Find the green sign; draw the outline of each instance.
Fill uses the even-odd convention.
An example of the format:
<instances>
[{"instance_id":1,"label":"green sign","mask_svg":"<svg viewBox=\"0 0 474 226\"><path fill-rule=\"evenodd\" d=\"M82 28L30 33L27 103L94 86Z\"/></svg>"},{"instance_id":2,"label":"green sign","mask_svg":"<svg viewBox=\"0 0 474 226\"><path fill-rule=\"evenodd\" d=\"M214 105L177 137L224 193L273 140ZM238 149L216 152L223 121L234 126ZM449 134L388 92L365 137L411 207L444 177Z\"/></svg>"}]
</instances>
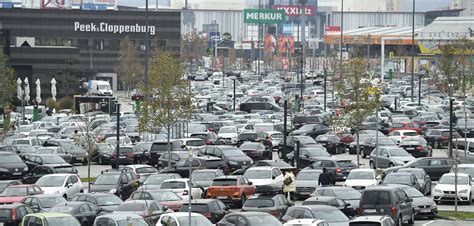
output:
<instances>
[{"instance_id":1,"label":"green sign","mask_svg":"<svg viewBox=\"0 0 474 226\"><path fill-rule=\"evenodd\" d=\"M244 9L244 23L254 23L259 24L257 23L266 24L275 24L284 23L285 21L285 11L283 10L267 9Z\"/></svg>"}]
</instances>

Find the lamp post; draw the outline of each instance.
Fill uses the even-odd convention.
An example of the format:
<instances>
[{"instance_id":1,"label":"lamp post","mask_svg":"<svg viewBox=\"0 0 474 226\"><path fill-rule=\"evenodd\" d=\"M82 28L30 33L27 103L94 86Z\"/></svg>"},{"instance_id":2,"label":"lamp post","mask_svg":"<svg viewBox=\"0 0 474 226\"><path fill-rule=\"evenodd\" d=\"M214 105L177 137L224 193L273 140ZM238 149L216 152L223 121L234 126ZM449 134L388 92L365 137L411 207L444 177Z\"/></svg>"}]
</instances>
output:
<instances>
[{"instance_id":1,"label":"lamp post","mask_svg":"<svg viewBox=\"0 0 474 226\"><path fill-rule=\"evenodd\" d=\"M144 86L146 91L148 87L148 59L149 55L148 51L149 47L149 35L148 26L149 22L148 17L148 0L146 0L145 13L145 25L146 29L145 36L145 52L144 73ZM158 4L155 6L158 7ZM147 98L146 96L145 99Z\"/></svg>"},{"instance_id":2,"label":"lamp post","mask_svg":"<svg viewBox=\"0 0 474 226\"><path fill-rule=\"evenodd\" d=\"M191 225L192 219L191 220L192 207L191 203L192 197L191 193L192 187L192 170L193 156L193 152L191 146L188 151L189 151L188 162L189 160L189 179L188 183L189 189L188 208L189 225Z\"/></svg>"},{"instance_id":3,"label":"lamp post","mask_svg":"<svg viewBox=\"0 0 474 226\"><path fill-rule=\"evenodd\" d=\"M117 142L116 147L116 164L117 170L119 167L119 156L120 138L120 103L116 103L116 114L117 114L116 137Z\"/></svg>"},{"instance_id":4,"label":"lamp post","mask_svg":"<svg viewBox=\"0 0 474 226\"><path fill-rule=\"evenodd\" d=\"M452 96L453 88L453 84L449 84L448 86L449 92L449 139L448 144L449 142L448 149L448 154L451 159L452 157L452 147L453 141L452 143L453 135L453 101Z\"/></svg>"},{"instance_id":5,"label":"lamp post","mask_svg":"<svg viewBox=\"0 0 474 226\"><path fill-rule=\"evenodd\" d=\"M301 30L300 49L301 53L300 64L301 69L300 73L300 97L301 99L300 104L300 108L302 111L304 104L304 100L303 96L304 86L303 87L304 81L303 83L304 78L304 74L305 66L304 68L305 60L305 48L306 36L305 32L306 24L306 20L305 11L307 0L299 0L301 7L302 11L301 16L301 24L300 22Z\"/></svg>"},{"instance_id":6,"label":"lamp post","mask_svg":"<svg viewBox=\"0 0 474 226\"><path fill-rule=\"evenodd\" d=\"M414 59L414 55L415 49L414 51L415 46L413 45L415 45L414 40L415 42L415 10L416 0L411 0L413 1L412 20L412 33L411 58L411 100L413 103L414 99Z\"/></svg>"}]
</instances>

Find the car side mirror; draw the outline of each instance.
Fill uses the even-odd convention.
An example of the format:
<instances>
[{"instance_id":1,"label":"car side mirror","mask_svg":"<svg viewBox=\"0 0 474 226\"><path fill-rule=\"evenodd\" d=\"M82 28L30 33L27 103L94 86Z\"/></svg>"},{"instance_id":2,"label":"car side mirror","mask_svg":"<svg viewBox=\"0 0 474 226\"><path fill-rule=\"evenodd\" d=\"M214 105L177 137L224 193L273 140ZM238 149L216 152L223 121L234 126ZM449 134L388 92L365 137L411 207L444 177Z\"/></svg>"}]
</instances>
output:
<instances>
[{"instance_id":1,"label":"car side mirror","mask_svg":"<svg viewBox=\"0 0 474 226\"><path fill-rule=\"evenodd\" d=\"M348 208L352 207L351 206L351 204L349 203L345 203L345 207Z\"/></svg>"},{"instance_id":2,"label":"car side mirror","mask_svg":"<svg viewBox=\"0 0 474 226\"><path fill-rule=\"evenodd\" d=\"M230 210L230 207L229 206L225 206L224 209L224 210L228 211L226 210Z\"/></svg>"},{"instance_id":3,"label":"car side mirror","mask_svg":"<svg viewBox=\"0 0 474 226\"><path fill-rule=\"evenodd\" d=\"M272 176L273 181L275 179L277 178L274 176Z\"/></svg>"},{"instance_id":4,"label":"car side mirror","mask_svg":"<svg viewBox=\"0 0 474 226\"><path fill-rule=\"evenodd\" d=\"M408 197L407 202L413 202L413 199L411 198L409 198Z\"/></svg>"},{"instance_id":5,"label":"car side mirror","mask_svg":"<svg viewBox=\"0 0 474 226\"><path fill-rule=\"evenodd\" d=\"M164 211L165 213L168 209L168 207L164 206L162 208L163 213Z\"/></svg>"},{"instance_id":6,"label":"car side mirror","mask_svg":"<svg viewBox=\"0 0 474 226\"><path fill-rule=\"evenodd\" d=\"M376 180L381 180L382 179L381 175L377 175L379 176L376 176Z\"/></svg>"},{"instance_id":7,"label":"car side mirror","mask_svg":"<svg viewBox=\"0 0 474 226\"><path fill-rule=\"evenodd\" d=\"M248 182L248 185L253 185L253 183L252 182Z\"/></svg>"},{"instance_id":8,"label":"car side mirror","mask_svg":"<svg viewBox=\"0 0 474 226\"><path fill-rule=\"evenodd\" d=\"M181 145L182 150L183 149L186 148L186 145Z\"/></svg>"},{"instance_id":9,"label":"car side mirror","mask_svg":"<svg viewBox=\"0 0 474 226\"><path fill-rule=\"evenodd\" d=\"M67 183L65 187L69 188L73 186L73 184L71 183Z\"/></svg>"}]
</instances>

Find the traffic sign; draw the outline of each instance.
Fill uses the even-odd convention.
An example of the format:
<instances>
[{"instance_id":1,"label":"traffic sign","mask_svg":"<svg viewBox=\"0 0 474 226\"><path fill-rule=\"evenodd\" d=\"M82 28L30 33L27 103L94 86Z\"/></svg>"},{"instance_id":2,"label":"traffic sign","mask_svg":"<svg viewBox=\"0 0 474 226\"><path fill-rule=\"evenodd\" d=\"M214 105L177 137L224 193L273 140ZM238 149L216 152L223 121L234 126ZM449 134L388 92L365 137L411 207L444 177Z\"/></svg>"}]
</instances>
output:
<instances>
[{"instance_id":1,"label":"traffic sign","mask_svg":"<svg viewBox=\"0 0 474 226\"><path fill-rule=\"evenodd\" d=\"M219 41L220 39L220 32L209 32L209 40L215 41Z\"/></svg>"},{"instance_id":2,"label":"traffic sign","mask_svg":"<svg viewBox=\"0 0 474 226\"><path fill-rule=\"evenodd\" d=\"M277 24L284 23L285 21L285 11L283 10L267 9L244 9L244 23L265 24Z\"/></svg>"}]
</instances>

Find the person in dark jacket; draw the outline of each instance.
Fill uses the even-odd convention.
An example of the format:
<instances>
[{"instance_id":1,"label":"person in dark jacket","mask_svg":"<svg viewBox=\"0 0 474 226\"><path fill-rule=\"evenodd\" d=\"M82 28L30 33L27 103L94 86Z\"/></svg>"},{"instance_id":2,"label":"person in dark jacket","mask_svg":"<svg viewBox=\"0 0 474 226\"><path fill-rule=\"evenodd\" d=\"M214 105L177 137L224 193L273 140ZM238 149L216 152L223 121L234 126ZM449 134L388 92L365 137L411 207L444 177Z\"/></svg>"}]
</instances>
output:
<instances>
[{"instance_id":1,"label":"person in dark jacket","mask_svg":"<svg viewBox=\"0 0 474 226\"><path fill-rule=\"evenodd\" d=\"M328 172L326 168L323 168L323 173L322 173L319 175L318 184L322 186L322 187L326 187L330 186L334 184L334 181L332 175L329 173Z\"/></svg>"}]
</instances>

